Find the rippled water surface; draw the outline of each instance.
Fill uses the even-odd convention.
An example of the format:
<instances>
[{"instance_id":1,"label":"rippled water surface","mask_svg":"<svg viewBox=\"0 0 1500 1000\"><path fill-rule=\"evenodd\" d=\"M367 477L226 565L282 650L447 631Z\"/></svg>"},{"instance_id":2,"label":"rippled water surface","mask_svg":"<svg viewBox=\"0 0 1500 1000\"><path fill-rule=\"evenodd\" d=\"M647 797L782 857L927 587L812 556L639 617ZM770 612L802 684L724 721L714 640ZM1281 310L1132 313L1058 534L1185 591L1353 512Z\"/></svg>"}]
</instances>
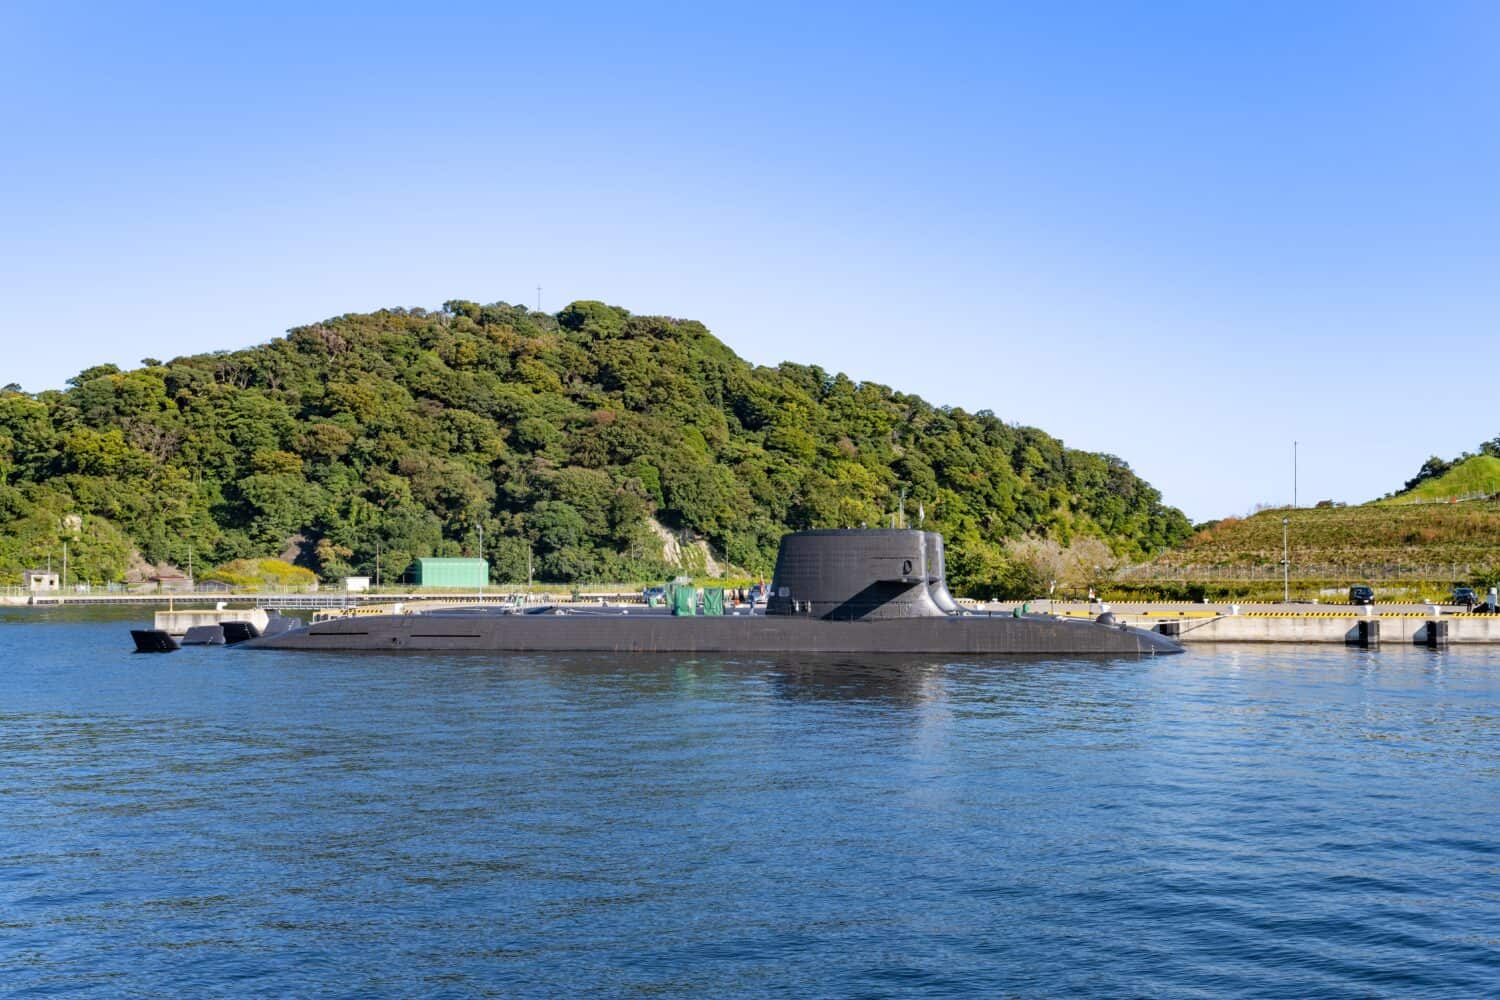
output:
<instances>
[{"instance_id":1,"label":"rippled water surface","mask_svg":"<svg viewBox=\"0 0 1500 1000\"><path fill-rule=\"evenodd\" d=\"M1500 650L1207 648L1160 660L854 661L703 657L329 655L193 649L162 656L129 654L128 621L16 611L0 617L0 992L24 995L540 995L1455 996L1497 995L1500 973Z\"/></svg>"}]
</instances>

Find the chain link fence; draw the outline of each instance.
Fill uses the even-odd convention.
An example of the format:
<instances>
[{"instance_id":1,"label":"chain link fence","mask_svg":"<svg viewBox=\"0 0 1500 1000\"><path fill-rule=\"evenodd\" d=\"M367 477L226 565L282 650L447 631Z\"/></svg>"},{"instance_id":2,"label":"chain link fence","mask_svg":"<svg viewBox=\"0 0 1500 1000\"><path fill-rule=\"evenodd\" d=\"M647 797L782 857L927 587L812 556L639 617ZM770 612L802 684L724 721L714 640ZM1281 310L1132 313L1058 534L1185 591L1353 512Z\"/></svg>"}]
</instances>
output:
<instances>
[{"instance_id":1,"label":"chain link fence","mask_svg":"<svg viewBox=\"0 0 1500 1000\"><path fill-rule=\"evenodd\" d=\"M1292 581L1319 581L1342 580L1361 583L1412 580L1461 582L1492 570L1494 566L1469 563L1418 564L1400 563L1317 564L1292 563L1287 569L1286 578ZM1283 569L1280 563L1230 566L1191 566L1171 567L1145 564L1124 568L1115 575L1120 582L1150 583L1163 582L1269 582L1283 580Z\"/></svg>"}]
</instances>

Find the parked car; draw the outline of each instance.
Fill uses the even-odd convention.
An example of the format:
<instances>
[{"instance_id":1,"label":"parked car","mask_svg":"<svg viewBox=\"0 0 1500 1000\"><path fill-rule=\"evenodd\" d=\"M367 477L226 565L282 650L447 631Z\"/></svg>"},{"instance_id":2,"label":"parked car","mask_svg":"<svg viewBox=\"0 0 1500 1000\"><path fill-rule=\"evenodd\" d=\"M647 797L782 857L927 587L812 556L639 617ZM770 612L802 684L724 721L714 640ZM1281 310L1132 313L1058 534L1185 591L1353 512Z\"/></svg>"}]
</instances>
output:
<instances>
[{"instance_id":1,"label":"parked car","mask_svg":"<svg viewBox=\"0 0 1500 1000\"><path fill-rule=\"evenodd\" d=\"M766 603L769 588L758 583L751 586L748 595L748 599L752 606L757 605L762 605Z\"/></svg>"},{"instance_id":2,"label":"parked car","mask_svg":"<svg viewBox=\"0 0 1500 1000\"><path fill-rule=\"evenodd\" d=\"M656 606L664 602L666 595L666 590L665 586L649 586L644 588L642 594L644 602L648 605L652 606Z\"/></svg>"},{"instance_id":3,"label":"parked car","mask_svg":"<svg viewBox=\"0 0 1500 1000\"><path fill-rule=\"evenodd\" d=\"M1480 601L1476 592L1472 587L1462 586L1453 588L1450 604L1463 607L1468 611L1472 611Z\"/></svg>"},{"instance_id":4,"label":"parked car","mask_svg":"<svg viewBox=\"0 0 1500 1000\"><path fill-rule=\"evenodd\" d=\"M1363 585L1358 585L1350 588L1349 593L1349 603L1352 605L1374 605L1374 593L1371 587Z\"/></svg>"}]
</instances>

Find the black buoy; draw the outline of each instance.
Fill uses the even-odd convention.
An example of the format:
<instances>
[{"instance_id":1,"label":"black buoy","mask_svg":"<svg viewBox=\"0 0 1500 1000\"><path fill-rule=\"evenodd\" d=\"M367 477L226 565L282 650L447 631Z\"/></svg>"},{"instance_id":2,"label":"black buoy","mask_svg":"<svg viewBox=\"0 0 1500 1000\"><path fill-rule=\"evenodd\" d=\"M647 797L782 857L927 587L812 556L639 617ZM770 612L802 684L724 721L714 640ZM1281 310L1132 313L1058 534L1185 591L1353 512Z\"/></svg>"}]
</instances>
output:
<instances>
[{"instance_id":1,"label":"black buoy","mask_svg":"<svg viewBox=\"0 0 1500 1000\"><path fill-rule=\"evenodd\" d=\"M164 630L150 629L131 630L137 653L165 653L176 651L180 648L176 640Z\"/></svg>"}]
</instances>

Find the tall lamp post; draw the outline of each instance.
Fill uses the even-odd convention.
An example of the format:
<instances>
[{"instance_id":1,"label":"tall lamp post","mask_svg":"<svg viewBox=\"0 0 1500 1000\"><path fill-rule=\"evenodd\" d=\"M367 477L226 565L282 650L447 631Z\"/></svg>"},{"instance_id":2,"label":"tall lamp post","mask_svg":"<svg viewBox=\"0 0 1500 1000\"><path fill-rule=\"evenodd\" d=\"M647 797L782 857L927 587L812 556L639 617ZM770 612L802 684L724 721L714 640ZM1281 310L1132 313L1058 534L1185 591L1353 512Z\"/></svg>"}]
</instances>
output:
<instances>
[{"instance_id":1,"label":"tall lamp post","mask_svg":"<svg viewBox=\"0 0 1500 1000\"><path fill-rule=\"evenodd\" d=\"M1289 517L1283 516L1283 557L1284 599L1283 603L1289 603L1289 564L1288 533Z\"/></svg>"}]
</instances>

